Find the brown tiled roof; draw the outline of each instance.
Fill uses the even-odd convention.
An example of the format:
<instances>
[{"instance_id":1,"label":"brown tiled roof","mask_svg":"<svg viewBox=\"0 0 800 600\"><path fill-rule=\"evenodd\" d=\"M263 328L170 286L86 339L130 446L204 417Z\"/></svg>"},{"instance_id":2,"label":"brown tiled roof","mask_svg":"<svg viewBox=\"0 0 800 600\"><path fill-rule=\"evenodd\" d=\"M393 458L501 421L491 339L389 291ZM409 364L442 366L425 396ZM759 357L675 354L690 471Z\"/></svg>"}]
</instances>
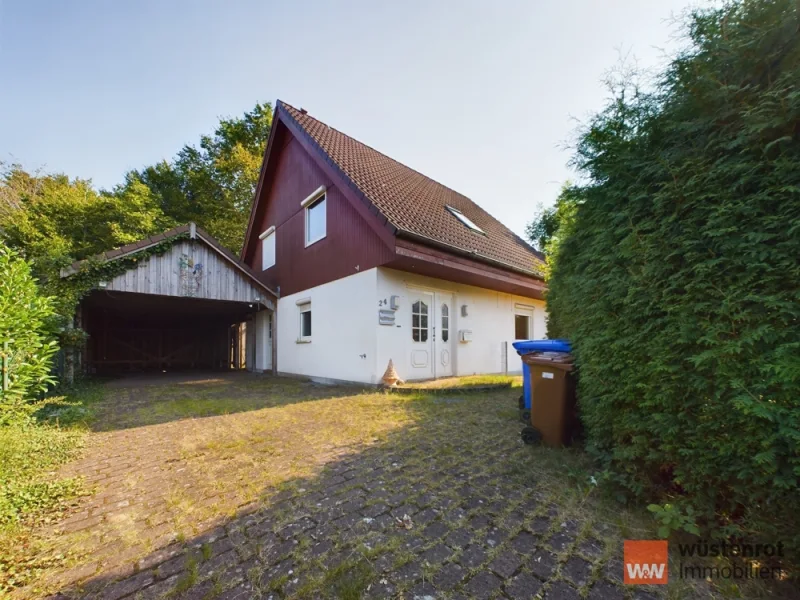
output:
<instances>
[{"instance_id":1,"label":"brown tiled roof","mask_svg":"<svg viewBox=\"0 0 800 600\"><path fill-rule=\"evenodd\" d=\"M503 264L513 269L536 275L542 262L541 255L496 219L467 197L437 182L283 102L277 101L278 111L283 111L340 170L399 232L428 239L432 242L470 253L476 258ZM456 208L484 231L485 235L471 230L457 219L445 206Z\"/></svg>"}]
</instances>

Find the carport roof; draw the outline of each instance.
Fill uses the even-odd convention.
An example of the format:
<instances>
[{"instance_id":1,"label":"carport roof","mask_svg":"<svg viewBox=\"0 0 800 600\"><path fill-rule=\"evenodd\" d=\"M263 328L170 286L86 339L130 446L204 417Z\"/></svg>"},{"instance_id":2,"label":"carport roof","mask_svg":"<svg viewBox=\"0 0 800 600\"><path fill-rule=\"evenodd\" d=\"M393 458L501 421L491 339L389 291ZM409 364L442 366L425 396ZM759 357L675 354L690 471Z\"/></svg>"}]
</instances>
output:
<instances>
[{"instance_id":1,"label":"carport roof","mask_svg":"<svg viewBox=\"0 0 800 600\"><path fill-rule=\"evenodd\" d=\"M60 277L65 278L78 272L83 264L88 260L107 261L118 259L135 253L163 242L171 240L177 241L186 237L190 239L200 239L222 256L234 267L251 280L253 284L264 290L277 299L278 294L259 280L256 273L230 251L219 243L216 239L194 223L194 221L169 230L94 256L90 259L75 262L71 265L61 270Z\"/></svg>"}]
</instances>

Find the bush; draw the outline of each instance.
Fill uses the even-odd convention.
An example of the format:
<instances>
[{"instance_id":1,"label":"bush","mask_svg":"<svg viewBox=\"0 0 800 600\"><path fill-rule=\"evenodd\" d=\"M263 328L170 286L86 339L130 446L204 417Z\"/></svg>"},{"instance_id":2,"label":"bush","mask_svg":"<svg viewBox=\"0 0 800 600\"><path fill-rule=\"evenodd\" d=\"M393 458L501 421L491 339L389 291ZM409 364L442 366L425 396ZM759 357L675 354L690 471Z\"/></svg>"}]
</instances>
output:
<instances>
[{"instance_id":1,"label":"bush","mask_svg":"<svg viewBox=\"0 0 800 600\"><path fill-rule=\"evenodd\" d=\"M580 135L575 162L586 177L584 185L571 191L579 200L567 237L562 236L549 283L550 335L572 338L580 370L579 403L588 434L588 447L628 496L648 497L670 507L650 509L689 531L698 523L723 534L798 535L800 510L800 90L800 41L797 4L790 0L753 0L695 13L688 20L689 45L646 93L627 77L615 83L613 99Z\"/></svg>"},{"instance_id":2,"label":"bush","mask_svg":"<svg viewBox=\"0 0 800 600\"><path fill-rule=\"evenodd\" d=\"M52 358L57 349L53 336L54 312L50 298L40 296L35 281L31 275L29 265L0 242L0 354L4 354L7 362L7 387L0 386L0 426L10 421L31 414L35 409L30 402L31 397L44 391L53 381L50 375Z\"/></svg>"}]
</instances>

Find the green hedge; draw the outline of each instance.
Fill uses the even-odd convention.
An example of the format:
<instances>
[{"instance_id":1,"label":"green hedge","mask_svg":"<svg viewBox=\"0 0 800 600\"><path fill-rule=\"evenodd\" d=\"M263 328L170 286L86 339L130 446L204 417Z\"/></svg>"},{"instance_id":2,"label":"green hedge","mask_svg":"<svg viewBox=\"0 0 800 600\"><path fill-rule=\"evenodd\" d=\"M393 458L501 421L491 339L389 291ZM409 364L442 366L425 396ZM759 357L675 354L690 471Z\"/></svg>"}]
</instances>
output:
<instances>
[{"instance_id":1,"label":"green hedge","mask_svg":"<svg viewBox=\"0 0 800 600\"><path fill-rule=\"evenodd\" d=\"M727 534L797 535L800 516L800 49L797 6L793 0L758 0L695 13L688 20L689 47L675 58L648 93L635 86L629 77L618 80L612 102L582 131L575 160L585 177L585 184L571 190L580 203L552 266L548 301L551 335L572 338L580 368L580 407L587 429L588 447L605 467L605 476L621 485L626 494L677 504L681 515L698 513L698 523ZM693 518L675 519L673 525L691 529Z\"/></svg>"}]
</instances>

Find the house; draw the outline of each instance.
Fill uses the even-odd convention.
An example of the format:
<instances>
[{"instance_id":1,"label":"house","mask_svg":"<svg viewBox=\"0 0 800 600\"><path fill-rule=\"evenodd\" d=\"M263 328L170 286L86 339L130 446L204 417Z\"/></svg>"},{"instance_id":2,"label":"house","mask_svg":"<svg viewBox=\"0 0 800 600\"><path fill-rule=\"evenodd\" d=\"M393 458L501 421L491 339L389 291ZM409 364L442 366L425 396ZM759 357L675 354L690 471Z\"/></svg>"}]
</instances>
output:
<instances>
[{"instance_id":1,"label":"house","mask_svg":"<svg viewBox=\"0 0 800 600\"><path fill-rule=\"evenodd\" d=\"M521 363L510 344L515 339L544 337L546 320L541 255L474 202L460 194L285 103L278 100L241 258L260 281L278 294L274 362L257 361L256 368L271 366L278 372L335 381L379 383L390 358L403 380L521 371ZM267 337L254 343L265 347L271 342Z\"/></svg>"},{"instance_id":2,"label":"house","mask_svg":"<svg viewBox=\"0 0 800 600\"><path fill-rule=\"evenodd\" d=\"M149 371L257 369L270 370L273 350L269 337L278 296L234 255L194 223L190 223L74 264L61 272L62 278L81 277L93 287L81 300L76 315L76 325L86 330L88 338L79 360L82 370L91 373L110 373ZM97 265L103 265L99 274L91 269Z\"/></svg>"}]
</instances>

